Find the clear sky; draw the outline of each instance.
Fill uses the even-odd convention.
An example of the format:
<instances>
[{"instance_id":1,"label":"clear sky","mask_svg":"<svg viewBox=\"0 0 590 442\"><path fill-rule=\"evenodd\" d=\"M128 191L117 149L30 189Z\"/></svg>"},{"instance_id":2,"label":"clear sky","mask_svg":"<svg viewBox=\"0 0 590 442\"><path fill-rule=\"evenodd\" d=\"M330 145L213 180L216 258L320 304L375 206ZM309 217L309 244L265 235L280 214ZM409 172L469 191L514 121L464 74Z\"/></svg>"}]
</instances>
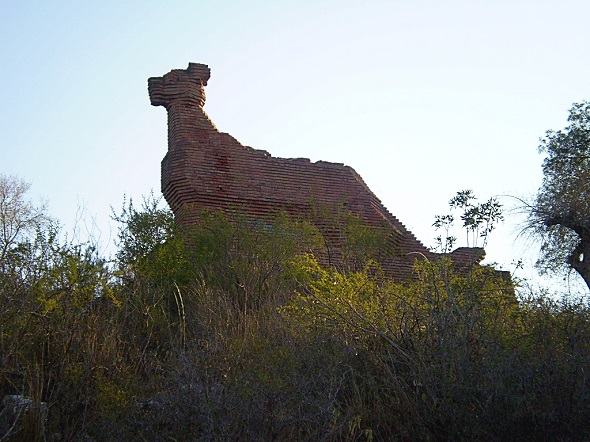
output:
<instances>
[{"instance_id":1,"label":"clear sky","mask_svg":"<svg viewBox=\"0 0 590 442\"><path fill-rule=\"evenodd\" d=\"M32 195L46 197L52 215L71 227L81 206L96 221L103 243L113 243L116 232L109 224L110 207L120 208L125 194L138 200L152 189L159 195L160 163L167 149L165 109L149 106L147 79L196 62L208 64L212 70L205 109L220 131L232 133L242 144L269 151L273 156L342 162L355 168L384 205L427 245L434 244L433 215L445 213L448 201L457 191L471 187L482 200L498 194L530 198L540 185L542 157L537 153L538 139L548 130L566 126L567 111L573 102L590 98L590 25L590 3L586 0L478 0L256 1L34 1L0 0L0 173L19 176L32 183ZM515 241L518 218L509 216L506 226L491 236L487 261L497 261L509 270L512 259L532 259L527 242Z\"/></svg>"}]
</instances>

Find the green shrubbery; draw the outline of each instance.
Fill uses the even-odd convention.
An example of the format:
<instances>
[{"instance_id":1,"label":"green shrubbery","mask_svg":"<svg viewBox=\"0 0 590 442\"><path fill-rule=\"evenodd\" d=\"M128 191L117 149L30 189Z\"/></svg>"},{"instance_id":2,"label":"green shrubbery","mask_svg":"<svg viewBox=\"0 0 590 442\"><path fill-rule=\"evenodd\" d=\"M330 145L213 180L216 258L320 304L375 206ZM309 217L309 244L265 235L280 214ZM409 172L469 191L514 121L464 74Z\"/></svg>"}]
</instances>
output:
<instances>
[{"instance_id":1,"label":"green shrubbery","mask_svg":"<svg viewBox=\"0 0 590 442\"><path fill-rule=\"evenodd\" d=\"M121 226L117 256L109 262L91 246L60 241L59 228L21 196L19 201L35 218L17 235L3 237L0 260L0 395L22 395L48 407L47 420L38 406L15 411L5 407L0 418L0 437L9 440L297 440L583 440L590 437L590 307L585 299L562 298L516 290L511 281L487 266L456 269L446 257L416 262L414 279L401 284L389 280L379 269L379 233L366 228L354 217L340 219L344 237L350 239L341 252L344 264L337 268L323 265L330 252L320 232L310 224L281 215L262 224L238 217L232 223L218 214L204 215L202 223L185 232L176 227L170 212L149 197L138 210L129 201L115 218Z\"/></svg>"}]
</instances>

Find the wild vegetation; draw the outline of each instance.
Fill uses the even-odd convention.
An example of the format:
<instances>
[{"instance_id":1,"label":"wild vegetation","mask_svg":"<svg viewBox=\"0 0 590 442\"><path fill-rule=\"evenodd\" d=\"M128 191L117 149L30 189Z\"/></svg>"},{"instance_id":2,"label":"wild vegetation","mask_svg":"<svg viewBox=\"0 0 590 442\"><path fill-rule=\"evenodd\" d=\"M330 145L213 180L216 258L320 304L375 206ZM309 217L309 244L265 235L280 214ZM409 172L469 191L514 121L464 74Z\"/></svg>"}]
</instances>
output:
<instances>
[{"instance_id":1,"label":"wild vegetation","mask_svg":"<svg viewBox=\"0 0 590 442\"><path fill-rule=\"evenodd\" d=\"M325 242L311 223L281 215L263 225L241 217L231 222L218 214L205 215L201 224L188 231L178 229L170 212L149 196L138 210L129 200L114 218L120 226L117 256L110 260L100 256L92 245L64 241L57 224L26 198L27 184L15 178L2 177L0 207L0 393L5 400L0 420L1 440L48 441L93 440L219 440L385 441L406 440L582 440L590 438L590 308L586 299L560 298L515 289L516 282L486 266L456 269L445 254L454 239L444 232L454 218L449 215L438 217L440 260L417 260L414 278L400 285L384 276L377 261L380 243L354 216L339 219L349 240L340 269L320 264ZM461 192L451 201L473 239L485 238L502 215L494 199L478 205L470 192Z\"/></svg>"}]
</instances>

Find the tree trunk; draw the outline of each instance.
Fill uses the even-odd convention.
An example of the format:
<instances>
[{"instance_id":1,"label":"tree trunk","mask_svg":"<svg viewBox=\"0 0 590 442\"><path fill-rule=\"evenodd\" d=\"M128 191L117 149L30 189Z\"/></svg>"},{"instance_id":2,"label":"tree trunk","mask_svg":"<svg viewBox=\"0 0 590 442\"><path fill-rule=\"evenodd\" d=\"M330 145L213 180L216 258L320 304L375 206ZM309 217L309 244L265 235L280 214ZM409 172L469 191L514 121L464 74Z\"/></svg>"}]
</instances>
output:
<instances>
[{"instance_id":1,"label":"tree trunk","mask_svg":"<svg viewBox=\"0 0 590 442\"><path fill-rule=\"evenodd\" d=\"M590 241L582 238L570 256L568 262L575 271L581 276L590 290Z\"/></svg>"}]
</instances>

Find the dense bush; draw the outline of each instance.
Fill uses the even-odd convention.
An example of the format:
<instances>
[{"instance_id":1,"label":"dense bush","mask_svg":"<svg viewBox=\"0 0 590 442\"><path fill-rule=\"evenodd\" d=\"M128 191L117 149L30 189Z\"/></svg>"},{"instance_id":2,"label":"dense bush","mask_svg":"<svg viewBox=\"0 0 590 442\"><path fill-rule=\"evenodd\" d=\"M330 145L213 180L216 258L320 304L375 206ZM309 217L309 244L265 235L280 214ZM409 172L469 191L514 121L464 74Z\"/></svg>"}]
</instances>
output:
<instances>
[{"instance_id":1,"label":"dense bush","mask_svg":"<svg viewBox=\"0 0 590 442\"><path fill-rule=\"evenodd\" d=\"M16 235L4 237L0 259L0 395L19 395L32 401L26 408L6 404L0 417L0 436L6 440L310 440L584 440L590 438L590 307L585 298L558 298L518 289L503 275L488 267L454 268L443 253L438 260L416 262L414 278L404 284L391 281L379 270L377 236L353 217L345 219L343 237L350 240L343 253L345 265L337 268L325 265L326 245L321 232L305 221L295 221L282 214L261 224L239 217L230 222L218 214L204 215L202 223L185 232L176 227L171 213L149 197L138 210L129 201L115 217L121 226L117 255L110 261L99 255L94 247L63 241L56 225L19 194L19 200L30 223Z\"/></svg>"}]
</instances>

